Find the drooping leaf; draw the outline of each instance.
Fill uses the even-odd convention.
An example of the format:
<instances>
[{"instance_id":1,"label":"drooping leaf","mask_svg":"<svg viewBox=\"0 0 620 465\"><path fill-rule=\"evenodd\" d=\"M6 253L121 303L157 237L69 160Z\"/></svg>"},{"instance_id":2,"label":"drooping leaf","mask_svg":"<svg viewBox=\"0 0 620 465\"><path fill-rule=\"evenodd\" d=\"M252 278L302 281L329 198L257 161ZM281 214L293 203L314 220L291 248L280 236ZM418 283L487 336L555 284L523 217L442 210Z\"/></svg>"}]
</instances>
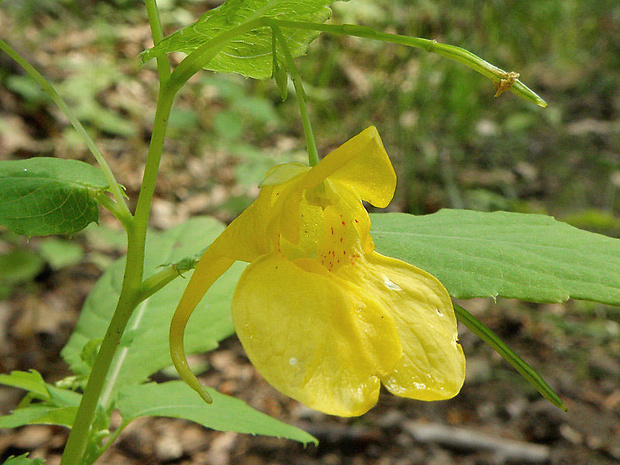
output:
<instances>
[{"instance_id":1,"label":"drooping leaf","mask_svg":"<svg viewBox=\"0 0 620 465\"><path fill-rule=\"evenodd\" d=\"M153 48L142 53L143 62L168 53L177 51L189 53L221 34L251 20L263 17L322 23L330 17L331 11L328 6L334 0L229 0L223 4L205 13L197 22L178 31L166 38ZM271 78L273 68L272 45L272 36L270 27L262 26L236 37L204 67L212 71L237 73L257 79ZM283 29L282 31L292 55L296 57L304 54L308 45L319 34L314 31Z\"/></svg>"},{"instance_id":2,"label":"drooping leaf","mask_svg":"<svg viewBox=\"0 0 620 465\"><path fill-rule=\"evenodd\" d=\"M479 297L505 297L537 302L563 302L570 298L595 301L620 306L620 240L581 230L560 222L548 216L502 212L486 213L463 210L442 210L434 214L422 216L394 213L372 215L372 233L378 252L402 259L433 274L442 282L453 297L464 299Z\"/></svg>"},{"instance_id":3,"label":"drooping leaf","mask_svg":"<svg viewBox=\"0 0 620 465\"><path fill-rule=\"evenodd\" d=\"M152 383L132 386L120 391L118 408L125 419L133 419L145 416L157 416L179 418L190 420L212 429L223 431L232 431L249 434L256 434L286 438L298 441L305 444L318 441L309 434L295 427L285 424L258 411L249 406L242 401L222 394L212 389L208 389L213 399L213 404L207 404L187 385L181 381L174 381L158 384Z\"/></svg>"},{"instance_id":4,"label":"drooping leaf","mask_svg":"<svg viewBox=\"0 0 620 465\"><path fill-rule=\"evenodd\" d=\"M113 363L113 371L115 375L115 385L119 387L144 381L149 375L172 364L169 352L168 335L170 320L191 273L187 273L182 278L178 278L140 304L132 316ZM82 359L83 349L89 343L94 347L103 338L119 297L124 268L124 258L109 267L86 300L75 330L62 355L76 374L86 377L90 370L90 363ZM221 278L208 293L190 319L186 333L185 346L188 354L211 350L217 347L218 342L234 332L230 311L232 294L242 267L237 265ZM146 251L145 276L153 274L161 264L181 262L185 257L192 256L204 249L223 229L223 225L214 219L203 217L193 219L164 233L149 232Z\"/></svg>"},{"instance_id":5,"label":"drooping leaf","mask_svg":"<svg viewBox=\"0 0 620 465\"><path fill-rule=\"evenodd\" d=\"M72 234L82 229L92 222L97 222L99 215L99 206L96 200L96 196L107 189L108 183L101 170L81 161L41 157L25 160L11 161L0 161L0 225L5 225L18 234L24 234L29 236L57 234Z\"/></svg>"}]
</instances>

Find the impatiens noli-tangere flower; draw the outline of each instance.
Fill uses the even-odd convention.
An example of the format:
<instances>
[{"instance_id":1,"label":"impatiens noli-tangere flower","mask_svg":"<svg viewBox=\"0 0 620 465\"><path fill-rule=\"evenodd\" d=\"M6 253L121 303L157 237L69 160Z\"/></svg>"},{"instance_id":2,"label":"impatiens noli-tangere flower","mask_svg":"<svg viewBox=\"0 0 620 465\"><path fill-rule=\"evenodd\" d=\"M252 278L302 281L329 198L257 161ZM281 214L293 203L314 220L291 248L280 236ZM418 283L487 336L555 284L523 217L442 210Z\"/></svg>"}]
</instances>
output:
<instances>
[{"instance_id":1,"label":"impatiens noli-tangere flower","mask_svg":"<svg viewBox=\"0 0 620 465\"><path fill-rule=\"evenodd\" d=\"M370 232L370 218L361 201L383 208L392 200L396 184L396 176L376 129L371 126L328 155L314 167L292 164L277 165L267 173L258 198L209 247L200 260L174 315L170 336L172 358L181 376L208 401L208 394L188 368L183 347L183 333L189 316L214 281L238 259L249 263L237 284L232 303L233 322L239 338L250 360L265 379L281 392L316 410L339 416L360 416L377 403L381 385L397 396L430 401L450 398L457 394L464 380L465 359L457 338L457 324L450 297L440 282L428 273L402 261L376 254Z\"/></svg>"}]
</instances>

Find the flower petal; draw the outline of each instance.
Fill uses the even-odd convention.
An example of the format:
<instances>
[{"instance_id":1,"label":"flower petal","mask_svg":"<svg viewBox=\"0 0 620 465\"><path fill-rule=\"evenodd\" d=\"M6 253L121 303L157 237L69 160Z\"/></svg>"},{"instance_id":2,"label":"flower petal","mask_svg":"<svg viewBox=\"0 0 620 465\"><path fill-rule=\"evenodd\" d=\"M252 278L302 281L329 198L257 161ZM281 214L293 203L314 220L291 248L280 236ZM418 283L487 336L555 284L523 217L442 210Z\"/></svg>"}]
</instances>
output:
<instances>
[{"instance_id":1,"label":"flower petal","mask_svg":"<svg viewBox=\"0 0 620 465\"><path fill-rule=\"evenodd\" d=\"M211 403L211 398L205 388L199 381L191 370L187 362L184 346L184 336L187 323L195 308L215 281L232 266L234 260L224 256L213 256L214 248L209 248L199 261L187 287L184 292L172 318L169 335L170 352L173 363L182 379L191 387L198 392L207 403Z\"/></svg>"},{"instance_id":2,"label":"flower petal","mask_svg":"<svg viewBox=\"0 0 620 465\"><path fill-rule=\"evenodd\" d=\"M387 206L393 197L396 185L396 175L376 128L371 126L360 133L329 154L307 173L299 178L299 188L310 189L328 178L332 181L341 183L346 185L356 193L360 199L367 201L373 205L382 208Z\"/></svg>"},{"instance_id":3,"label":"flower petal","mask_svg":"<svg viewBox=\"0 0 620 465\"><path fill-rule=\"evenodd\" d=\"M250 262L272 250L277 247L278 226L281 218L281 209L276 209L273 205L283 190L290 189L290 183L281 185L264 187L259 194L258 198L231 223L209 248L214 250L210 252L214 255L225 256L235 260ZM275 225L277 230L273 230Z\"/></svg>"},{"instance_id":4,"label":"flower petal","mask_svg":"<svg viewBox=\"0 0 620 465\"><path fill-rule=\"evenodd\" d=\"M264 256L250 264L240 279L233 300L233 320L239 337L251 361L268 382L285 394L298 400L310 407L327 413L342 416L362 415L376 403L380 389L379 378L388 375L401 358L402 353L394 321L373 298L360 295L354 287L345 282L335 283L325 269L315 261L309 259L292 262L275 253Z\"/></svg>"},{"instance_id":5,"label":"flower petal","mask_svg":"<svg viewBox=\"0 0 620 465\"><path fill-rule=\"evenodd\" d=\"M280 184L288 182L297 177L307 172L312 168L308 166L296 162L277 165L268 170L263 181L259 185L261 188Z\"/></svg>"},{"instance_id":6,"label":"flower petal","mask_svg":"<svg viewBox=\"0 0 620 465\"><path fill-rule=\"evenodd\" d=\"M391 312L397 327L403 350L403 358L391 373L381 379L383 383L389 391L398 396L430 401L450 398L458 393L464 381L465 369L465 360L461 346L457 343L457 324L450 298L446 290L436 278L420 269L399 260L372 253L366 255L366 266L361 261L358 266L345 268L339 271L339 275L358 283L370 293L375 294Z\"/></svg>"}]
</instances>

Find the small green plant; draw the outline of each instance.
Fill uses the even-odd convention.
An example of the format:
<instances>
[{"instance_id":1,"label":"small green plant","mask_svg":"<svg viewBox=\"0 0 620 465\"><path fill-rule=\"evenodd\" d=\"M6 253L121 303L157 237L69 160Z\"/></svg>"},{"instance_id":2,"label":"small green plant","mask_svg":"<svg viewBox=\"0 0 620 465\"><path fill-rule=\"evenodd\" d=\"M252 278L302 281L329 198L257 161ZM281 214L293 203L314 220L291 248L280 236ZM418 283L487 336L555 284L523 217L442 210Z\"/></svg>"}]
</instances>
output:
<instances>
[{"instance_id":1,"label":"small green plant","mask_svg":"<svg viewBox=\"0 0 620 465\"><path fill-rule=\"evenodd\" d=\"M352 24L328 24L331 0L230 0L174 34L164 38L155 0L145 0L155 46L141 54L142 61L156 60L160 89L140 191L133 212L105 157L84 128L80 119L116 135L131 136L122 119L94 105L97 82L82 87L88 98L82 98L64 85L67 101L80 100L77 117L54 87L2 39L0 49L13 58L62 110L93 155L99 167L76 161L43 157L0 162L0 223L21 236L72 235L98 220L101 207L109 210L123 227L127 238L127 254L108 268L86 300L74 333L62 353L74 375L52 386L35 371L0 374L0 383L28 392L14 412L0 418L0 427L9 428L33 424L58 424L71 429L61 465L92 464L112 445L129 423L145 415L188 419L213 429L285 437L307 444L316 440L308 434L257 411L237 399L202 386L190 370L184 355L216 349L219 341L237 332L255 366L276 388L314 408L342 416L361 415L375 404L381 383L398 396L434 401L456 395L463 384L465 358L456 337L457 319L497 351L553 404L565 410L563 402L536 372L463 307L450 303L453 298L503 297L535 302L563 302L570 298L620 305L620 240L586 232L541 215L447 210L426 217L395 213L366 214L362 200L383 208L391 200L397 179L376 128L368 128L325 157L320 157L314 137L301 76L295 62L319 34L349 36L417 48L464 64L492 81L496 97L508 91L544 108L547 103L520 81L517 73L503 71L461 48L427 39L392 34ZM240 74L258 80L273 79L283 98L294 90L305 136L308 164L290 163L266 170L258 199L227 228L211 217L196 217L166 232L150 231L148 223L174 98L192 76L205 71ZM269 106L248 94L240 94L252 104L241 106L235 91L230 112L219 114L215 128L219 138L235 138L240 126L234 122L249 111L252 117L240 127L256 131L274 117ZM185 381L149 382L150 375L174 364ZM167 54L181 51L187 56L172 70ZM42 463L22 456L6 461L12 465ZM123 422L111 430L111 413L119 412ZM240 159L240 164L260 165L254 156ZM67 245L50 243L45 253L54 258L54 247ZM113 73L104 77L117 80L123 78ZM34 89L20 82L24 92Z\"/></svg>"}]
</instances>

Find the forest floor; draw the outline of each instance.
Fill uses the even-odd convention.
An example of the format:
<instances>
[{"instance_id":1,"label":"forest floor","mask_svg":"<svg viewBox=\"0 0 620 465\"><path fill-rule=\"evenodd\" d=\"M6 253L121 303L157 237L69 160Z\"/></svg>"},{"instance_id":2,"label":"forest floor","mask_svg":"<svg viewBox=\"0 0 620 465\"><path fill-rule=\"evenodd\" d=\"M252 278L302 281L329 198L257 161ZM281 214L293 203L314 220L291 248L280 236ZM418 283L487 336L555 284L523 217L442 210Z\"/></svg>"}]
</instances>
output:
<instances>
[{"instance_id":1,"label":"forest floor","mask_svg":"<svg viewBox=\"0 0 620 465\"><path fill-rule=\"evenodd\" d=\"M532 319L531 311L514 302L467 301L469 308L537 369L564 400L568 408L566 414L538 395L500 358L464 328L460 331L468 365L467 379L461 393L453 400L429 403L402 399L383 392L377 406L360 418L342 419L317 413L278 393L259 376L247 359L236 337L225 340L220 348L206 356L210 369L200 377L206 384L235 397L276 418L298 426L316 437L320 444L306 446L282 439L213 431L185 421L161 418L140 419L131 424L100 461L101 465L194 464L226 465L231 464L349 464L353 465L388 464L517 464L536 463L560 465L611 465L620 462L620 380L619 341L617 336L600 339L584 338L581 331L559 333L552 323ZM81 301L96 278L91 267L83 265L40 277L40 292L36 295L18 295L3 304L0 349L2 371L33 368L52 381L69 374L58 354L70 334ZM30 451L32 457L42 457L51 465L58 463L68 431L59 427L31 426L12 430L0 430L0 459ZM0 388L0 411L5 414L17 405L22 393L12 388ZM542 311L563 315L574 328L589 324L572 313L569 305L548 305ZM39 308L38 315L33 315L32 308Z\"/></svg>"}]
</instances>

